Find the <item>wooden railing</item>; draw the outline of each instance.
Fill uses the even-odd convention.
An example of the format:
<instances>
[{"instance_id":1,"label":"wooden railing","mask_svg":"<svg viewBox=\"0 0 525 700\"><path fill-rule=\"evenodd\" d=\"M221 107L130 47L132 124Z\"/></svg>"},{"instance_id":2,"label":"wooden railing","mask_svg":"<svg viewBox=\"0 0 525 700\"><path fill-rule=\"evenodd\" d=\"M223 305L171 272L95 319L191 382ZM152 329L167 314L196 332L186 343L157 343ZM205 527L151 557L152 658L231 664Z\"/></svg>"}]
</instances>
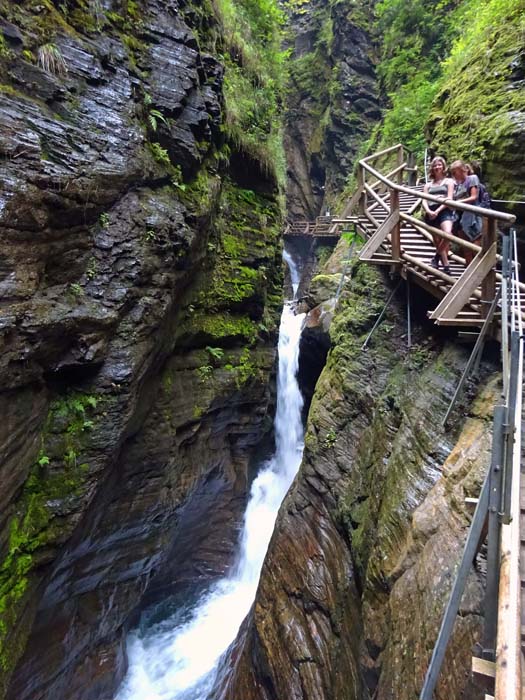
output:
<instances>
[{"instance_id":1,"label":"wooden railing","mask_svg":"<svg viewBox=\"0 0 525 700\"><path fill-rule=\"evenodd\" d=\"M296 220L289 223L286 227L283 234L285 236L302 236L321 237L334 238L340 235L343 224L348 224L350 220L342 222L338 220L334 220L332 216L318 216L315 221L301 220Z\"/></svg>"},{"instance_id":2,"label":"wooden railing","mask_svg":"<svg viewBox=\"0 0 525 700\"><path fill-rule=\"evenodd\" d=\"M365 217L373 224L376 230L363 249L361 256L372 255L387 238L390 244L393 264L397 264L409 257L401 250L401 222L407 222L430 235L441 237L473 251L477 254L458 281L440 271L432 270L433 274L455 284L431 316L437 318L444 313L449 315L458 312L472 295L479 295L482 302L482 314L486 314L489 304L494 298L498 274L495 269L498 258L497 251L497 223L511 224L516 220L514 215L420 192L417 198L444 205L453 210L473 213L481 217L483 222L481 246L429 225L400 210L400 195L414 195L414 189L404 184L405 180L414 182L416 173L412 154L401 144L392 147L371 155L359 161L357 190L343 212L343 218L348 216L357 208L360 216ZM384 174L371 164L393 155L396 161L396 166ZM380 224L373 215L377 207L382 207L388 215L385 221ZM389 192L388 203L380 194ZM476 291L481 283L481 293Z\"/></svg>"}]
</instances>

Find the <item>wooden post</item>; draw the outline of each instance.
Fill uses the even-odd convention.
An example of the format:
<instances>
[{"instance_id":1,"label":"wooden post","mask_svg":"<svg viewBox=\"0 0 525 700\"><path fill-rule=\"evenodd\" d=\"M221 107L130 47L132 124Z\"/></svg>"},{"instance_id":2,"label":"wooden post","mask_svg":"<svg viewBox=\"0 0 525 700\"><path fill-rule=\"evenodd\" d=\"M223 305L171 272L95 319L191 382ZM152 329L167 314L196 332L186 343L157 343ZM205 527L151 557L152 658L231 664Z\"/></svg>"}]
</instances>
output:
<instances>
[{"instance_id":1,"label":"wooden post","mask_svg":"<svg viewBox=\"0 0 525 700\"><path fill-rule=\"evenodd\" d=\"M404 149L402 145L400 145L397 152L397 166L399 167L403 165L404 161ZM403 176L404 168L398 171L397 176L397 183L401 185L403 184Z\"/></svg>"},{"instance_id":2,"label":"wooden post","mask_svg":"<svg viewBox=\"0 0 525 700\"><path fill-rule=\"evenodd\" d=\"M401 254L400 236L401 230L401 223L399 219L391 231L391 236L392 258L396 261L400 260ZM395 189L390 189L390 209L391 213L396 212L399 214L400 205L399 204L399 192Z\"/></svg>"},{"instance_id":3,"label":"wooden post","mask_svg":"<svg viewBox=\"0 0 525 700\"><path fill-rule=\"evenodd\" d=\"M358 173L358 188L361 193L359 201L359 209L358 207L359 214L364 216L366 208L366 192L364 188L365 182L365 171L363 167L359 164Z\"/></svg>"},{"instance_id":4,"label":"wooden post","mask_svg":"<svg viewBox=\"0 0 525 700\"><path fill-rule=\"evenodd\" d=\"M407 160L409 169L410 168L408 176L408 186L415 186L417 182L417 173L415 167L415 156L413 152L409 152L409 155Z\"/></svg>"},{"instance_id":5,"label":"wooden post","mask_svg":"<svg viewBox=\"0 0 525 700\"><path fill-rule=\"evenodd\" d=\"M482 301L481 316L486 317L488 313L489 305L494 299L496 290L496 273L494 268L496 264L496 250L495 248L493 267L486 276L482 283L482 292L481 299ZM484 222L482 238L482 251L486 253L497 240L497 223L495 219L489 219L486 226Z\"/></svg>"}]
</instances>

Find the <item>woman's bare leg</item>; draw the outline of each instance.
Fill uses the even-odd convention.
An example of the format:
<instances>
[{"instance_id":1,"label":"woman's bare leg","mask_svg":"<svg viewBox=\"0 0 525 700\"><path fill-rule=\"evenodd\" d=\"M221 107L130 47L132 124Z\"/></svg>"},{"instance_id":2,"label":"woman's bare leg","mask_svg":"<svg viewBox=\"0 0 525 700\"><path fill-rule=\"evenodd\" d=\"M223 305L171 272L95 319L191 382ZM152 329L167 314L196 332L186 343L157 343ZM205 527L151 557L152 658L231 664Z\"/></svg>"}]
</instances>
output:
<instances>
[{"instance_id":1,"label":"woman's bare leg","mask_svg":"<svg viewBox=\"0 0 525 700\"><path fill-rule=\"evenodd\" d=\"M450 246L450 242L446 239L441 239L440 244L438 250L442 263L445 268L449 266L448 254ZM452 221L446 220L441 222L440 229L447 233L451 235L452 229Z\"/></svg>"}]
</instances>

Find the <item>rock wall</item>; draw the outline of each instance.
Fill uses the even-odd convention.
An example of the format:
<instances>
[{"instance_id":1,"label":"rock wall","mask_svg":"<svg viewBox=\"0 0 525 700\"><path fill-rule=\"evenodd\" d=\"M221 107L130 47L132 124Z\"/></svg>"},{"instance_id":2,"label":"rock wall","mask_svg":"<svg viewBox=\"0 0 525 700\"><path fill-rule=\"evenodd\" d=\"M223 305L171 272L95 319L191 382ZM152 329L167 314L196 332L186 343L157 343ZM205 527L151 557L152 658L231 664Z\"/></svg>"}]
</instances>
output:
<instances>
[{"instance_id":1,"label":"rock wall","mask_svg":"<svg viewBox=\"0 0 525 700\"><path fill-rule=\"evenodd\" d=\"M252 614L229 658L230 676L216 691L221 700L242 695L243 700L290 698L412 700L419 693L471 517L464 498L477 495L490 459L492 407L498 395L497 376L487 364L478 397L471 403L472 393L451 419L452 430L444 431L442 420L467 357L467 351L436 332L424 318L429 300L418 298L414 307L413 347L407 350L403 291L399 293L364 351L361 347L389 293L389 283L376 269L354 262L348 270L343 292L335 308L326 301L339 284L348 251L343 241L321 276L312 279L313 302L322 303L311 312L307 338L320 334L328 316L334 315L329 330L331 346L326 365L317 384L308 418L304 459L298 475L282 507L265 564ZM483 560L473 567L435 698L479 697L480 690L473 688L469 673L471 649L479 634Z\"/></svg>"},{"instance_id":2,"label":"rock wall","mask_svg":"<svg viewBox=\"0 0 525 700\"><path fill-rule=\"evenodd\" d=\"M360 3L359 7L329 0L291 0L288 4L288 43L292 53L291 58L284 139L287 161L287 208L289 217L311 219L320 214L324 203L328 208L342 190L346 179L352 174L357 154L366 141L373 126L380 117L375 70L374 43L370 35L372 4Z\"/></svg>"},{"instance_id":3,"label":"rock wall","mask_svg":"<svg viewBox=\"0 0 525 700\"><path fill-rule=\"evenodd\" d=\"M126 666L123 641L131 616L143 599L204 582L228 567L235 538L234 522L244 503L249 466L256 446L271 426L271 376L282 283L279 234L282 214L270 159L227 139L223 63L216 57L227 48L212 5L181 2L43 2L1 3L0 168L1 409L0 442L2 469L0 540L0 696L18 700L111 698ZM259 141L263 151L266 126L261 126Z\"/></svg>"}]
</instances>

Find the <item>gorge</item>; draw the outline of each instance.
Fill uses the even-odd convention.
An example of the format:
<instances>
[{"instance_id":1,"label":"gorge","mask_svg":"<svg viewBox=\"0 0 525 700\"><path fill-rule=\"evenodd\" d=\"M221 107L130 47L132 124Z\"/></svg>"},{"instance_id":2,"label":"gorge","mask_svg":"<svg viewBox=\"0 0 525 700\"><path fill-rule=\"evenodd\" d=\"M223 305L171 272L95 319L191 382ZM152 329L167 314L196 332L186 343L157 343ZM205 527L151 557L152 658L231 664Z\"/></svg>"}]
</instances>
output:
<instances>
[{"instance_id":1,"label":"gorge","mask_svg":"<svg viewBox=\"0 0 525 700\"><path fill-rule=\"evenodd\" d=\"M387 273L359 262L351 235L325 245L289 240L282 262L284 222L342 210L355 188L355 162L368 151L403 141L422 165L425 146L445 156L479 159L493 199L524 202L525 82L525 0L285 0L0 0L0 396L0 700L313 700L411 700L418 695L471 516L465 498L476 496L490 457L492 408L499 394L498 347L491 346L448 431L441 422L470 351L451 330L435 327L426 316L434 301L421 292L411 301L412 341L408 348L406 288L400 285L367 350L362 345L397 284ZM483 551L471 573L435 700L481 697L469 671L471 647L479 639L485 563ZM523 204L517 204L518 230L523 231ZM216 646L206 624L221 633Z\"/></svg>"}]
</instances>

